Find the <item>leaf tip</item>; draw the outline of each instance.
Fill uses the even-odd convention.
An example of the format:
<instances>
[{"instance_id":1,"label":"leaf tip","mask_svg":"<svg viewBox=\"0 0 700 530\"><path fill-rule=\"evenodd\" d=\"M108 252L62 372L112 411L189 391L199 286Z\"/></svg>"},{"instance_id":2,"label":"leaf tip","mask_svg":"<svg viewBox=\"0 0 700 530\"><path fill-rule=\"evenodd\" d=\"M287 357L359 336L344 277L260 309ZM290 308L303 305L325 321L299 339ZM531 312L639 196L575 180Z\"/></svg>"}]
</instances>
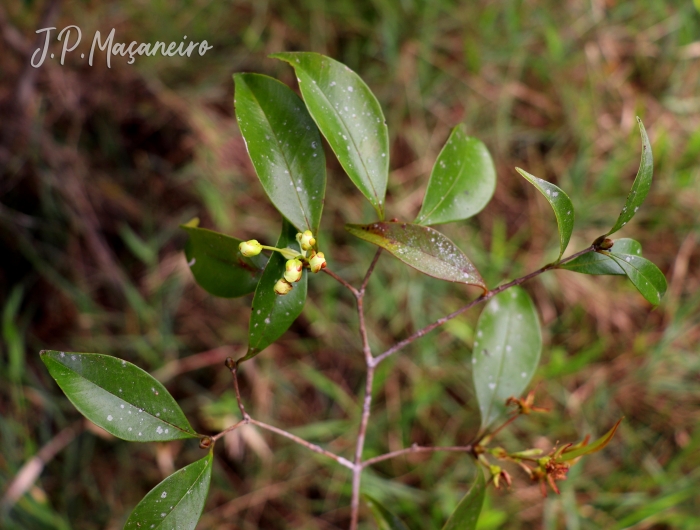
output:
<instances>
[{"instance_id":1,"label":"leaf tip","mask_svg":"<svg viewBox=\"0 0 700 530\"><path fill-rule=\"evenodd\" d=\"M287 56L291 53L287 52L274 52L276 53L269 54L267 57L269 58L281 60L286 62L290 62L290 58Z\"/></svg>"},{"instance_id":2,"label":"leaf tip","mask_svg":"<svg viewBox=\"0 0 700 530\"><path fill-rule=\"evenodd\" d=\"M187 222L182 224L181 227L184 228L197 228L199 227L200 219L197 217L193 218Z\"/></svg>"}]
</instances>

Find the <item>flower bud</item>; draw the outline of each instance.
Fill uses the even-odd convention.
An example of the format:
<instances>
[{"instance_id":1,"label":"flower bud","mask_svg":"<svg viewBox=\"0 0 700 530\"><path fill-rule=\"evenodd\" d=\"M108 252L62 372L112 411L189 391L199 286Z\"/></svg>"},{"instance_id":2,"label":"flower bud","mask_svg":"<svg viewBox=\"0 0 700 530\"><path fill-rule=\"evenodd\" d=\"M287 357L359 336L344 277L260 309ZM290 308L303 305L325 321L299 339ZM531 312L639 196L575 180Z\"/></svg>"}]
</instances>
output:
<instances>
[{"instance_id":1,"label":"flower bud","mask_svg":"<svg viewBox=\"0 0 700 530\"><path fill-rule=\"evenodd\" d=\"M246 257L250 257L258 255L262 250L262 245L256 240L250 240L239 243L239 249L242 255Z\"/></svg>"},{"instance_id":2,"label":"flower bud","mask_svg":"<svg viewBox=\"0 0 700 530\"><path fill-rule=\"evenodd\" d=\"M600 242L599 248L603 250L608 250L612 248L614 244L614 241L606 238L601 244Z\"/></svg>"},{"instance_id":3,"label":"flower bud","mask_svg":"<svg viewBox=\"0 0 700 530\"><path fill-rule=\"evenodd\" d=\"M316 252L312 254L309 260L309 264L312 272L316 273L325 268L326 268L326 262L323 252Z\"/></svg>"},{"instance_id":4,"label":"flower bud","mask_svg":"<svg viewBox=\"0 0 700 530\"><path fill-rule=\"evenodd\" d=\"M297 282L301 279L302 275L302 271L303 265L299 259L295 258L293 259L287 260L285 268L284 279L290 283Z\"/></svg>"},{"instance_id":5,"label":"flower bud","mask_svg":"<svg viewBox=\"0 0 700 530\"><path fill-rule=\"evenodd\" d=\"M279 295L285 295L291 291L293 287L286 279L282 278L275 284L274 289L275 293Z\"/></svg>"},{"instance_id":6,"label":"flower bud","mask_svg":"<svg viewBox=\"0 0 700 530\"><path fill-rule=\"evenodd\" d=\"M307 229L298 239L302 250L306 251L311 249L316 243L316 241L311 231Z\"/></svg>"}]
</instances>

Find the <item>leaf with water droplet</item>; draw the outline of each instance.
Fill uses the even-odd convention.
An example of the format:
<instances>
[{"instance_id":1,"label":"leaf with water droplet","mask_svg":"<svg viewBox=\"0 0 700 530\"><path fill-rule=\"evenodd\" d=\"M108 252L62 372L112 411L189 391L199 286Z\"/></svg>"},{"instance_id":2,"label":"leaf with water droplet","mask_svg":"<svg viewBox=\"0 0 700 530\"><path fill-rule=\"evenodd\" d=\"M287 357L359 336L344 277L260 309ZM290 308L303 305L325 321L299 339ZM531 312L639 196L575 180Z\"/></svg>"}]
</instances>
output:
<instances>
[{"instance_id":1,"label":"leaf with water droplet","mask_svg":"<svg viewBox=\"0 0 700 530\"><path fill-rule=\"evenodd\" d=\"M326 186L326 164L320 134L303 101L286 85L268 76L257 74L235 74L235 94L234 98L236 115L248 152L257 174L268 196L279 211L300 231L310 230L317 235L323 206Z\"/></svg>"},{"instance_id":2,"label":"leaf with water droplet","mask_svg":"<svg viewBox=\"0 0 700 530\"><path fill-rule=\"evenodd\" d=\"M591 251L557 267L579 273L593 275L625 275L624 270L611 258L604 253ZM614 241L613 249L617 253L641 256L642 249L640 243L635 240L628 238L622 238Z\"/></svg>"},{"instance_id":3,"label":"leaf with water droplet","mask_svg":"<svg viewBox=\"0 0 700 530\"><path fill-rule=\"evenodd\" d=\"M450 222L467 219L479 213L490 200L494 193L496 182L495 166L487 148L480 140L466 135L466 128L462 123L453 129L447 142L438 156L432 171L421 209L415 222L419 224L430 225Z\"/></svg>"},{"instance_id":4,"label":"leaf with water droplet","mask_svg":"<svg viewBox=\"0 0 700 530\"><path fill-rule=\"evenodd\" d=\"M538 178L519 168L515 168L521 175L538 189L547 200L554 211L557 221L560 240L560 252L558 260L561 258L570 240L574 226L574 208L570 199L566 193L554 184Z\"/></svg>"},{"instance_id":5,"label":"leaf with water droplet","mask_svg":"<svg viewBox=\"0 0 700 530\"><path fill-rule=\"evenodd\" d=\"M279 338L291 325L302 312L307 295L308 269L303 269L301 281L292 284L294 288L285 295L279 295L274 292L274 285L284 274L287 259L275 251L270 258L254 295L249 330L249 344L246 356L242 358L241 362L255 356ZM296 229L288 221L284 220L281 234L276 246L282 249L290 247L299 250L298 244L296 240Z\"/></svg>"},{"instance_id":6,"label":"leaf with water droplet","mask_svg":"<svg viewBox=\"0 0 700 530\"><path fill-rule=\"evenodd\" d=\"M623 269L628 278L637 289L644 297L648 301L653 305L658 305L665 293L667 288L667 283L665 277L655 264L640 256L630 255L614 252L606 252L606 254L616 261L619 266Z\"/></svg>"},{"instance_id":7,"label":"leaf with water droplet","mask_svg":"<svg viewBox=\"0 0 700 530\"><path fill-rule=\"evenodd\" d=\"M123 530L194 530L205 506L210 484L213 460L213 455L210 451L207 456L179 470L166 478L151 490L135 507L125 525Z\"/></svg>"},{"instance_id":8,"label":"leaf with water droplet","mask_svg":"<svg viewBox=\"0 0 700 530\"><path fill-rule=\"evenodd\" d=\"M496 295L487 303L478 320L472 356L474 385L481 414L481 429L485 430L507 413L506 400L511 397L519 398L528 385L538 367L542 346L542 339L539 319L534 304L526 291L517 285Z\"/></svg>"},{"instance_id":9,"label":"leaf with water droplet","mask_svg":"<svg viewBox=\"0 0 700 530\"><path fill-rule=\"evenodd\" d=\"M161 383L140 368L126 361L108 355L45 350L41 352L41 358L51 374L70 401L85 417L111 434L124 440L141 442L154 441L165 441L197 437L178 404Z\"/></svg>"},{"instance_id":10,"label":"leaf with water droplet","mask_svg":"<svg viewBox=\"0 0 700 530\"><path fill-rule=\"evenodd\" d=\"M609 235L621 229L628 221L632 219L645 199L650 189L653 175L653 156L649 139L641 119L637 117L638 124L642 141L642 151L640 165L632 187L625 204L614 226L605 235Z\"/></svg>"},{"instance_id":11,"label":"leaf with water droplet","mask_svg":"<svg viewBox=\"0 0 700 530\"><path fill-rule=\"evenodd\" d=\"M392 512L374 498L366 494L362 494L364 499L371 511L379 530L409 530L407 526Z\"/></svg>"},{"instance_id":12,"label":"leaf with water droplet","mask_svg":"<svg viewBox=\"0 0 700 530\"><path fill-rule=\"evenodd\" d=\"M228 298L244 296L254 291L262 274L267 258L262 254L248 258L240 254L239 247L241 240L220 233L196 227L196 219L180 227L190 235L185 248L185 254L191 271L198 284L212 295Z\"/></svg>"},{"instance_id":13,"label":"leaf with water droplet","mask_svg":"<svg viewBox=\"0 0 700 530\"><path fill-rule=\"evenodd\" d=\"M475 481L458 505L444 526L442 530L475 530L477 526L478 520L482 509L485 496L486 485L482 470L477 466Z\"/></svg>"},{"instance_id":14,"label":"leaf with water droplet","mask_svg":"<svg viewBox=\"0 0 700 530\"><path fill-rule=\"evenodd\" d=\"M349 177L375 208L380 219L384 218L384 204L389 166L389 142L388 131L380 105L373 93L360 77L345 65L321 54L309 52L274 53L270 56L287 62L294 68L299 82L299 87L309 112Z\"/></svg>"},{"instance_id":15,"label":"leaf with water droplet","mask_svg":"<svg viewBox=\"0 0 700 530\"><path fill-rule=\"evenodd\" d=\"M448 281L478 286L486 293L487 289L478 271L464 253L449 239L439 232L431 228L415 224L398 222L379 222L366 225L359 225L349 224L345 226L346 230L357 237L381 247L387 250L397 258L423 273L433 277Z\"/></svg>"}]
</instances>

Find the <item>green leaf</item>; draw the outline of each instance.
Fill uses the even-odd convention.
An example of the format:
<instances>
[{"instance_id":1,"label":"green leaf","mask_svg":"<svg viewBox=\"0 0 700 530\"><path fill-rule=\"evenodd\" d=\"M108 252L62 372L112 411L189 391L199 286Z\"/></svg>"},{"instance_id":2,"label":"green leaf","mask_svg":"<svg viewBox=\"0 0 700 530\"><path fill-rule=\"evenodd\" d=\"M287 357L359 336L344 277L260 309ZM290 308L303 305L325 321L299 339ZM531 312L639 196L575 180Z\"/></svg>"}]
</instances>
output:
<instances>
[{"instance_id":1,"label":"green leaf","mask_svg":"<svg viewBox=\"0 0 700 530\"><path fill-rule=\"evenodd\" d=\"M645 199L651 187L653 172L653 157L650 142L641 119L637 117L639 127L642 140L642 151L640 165L632 187L625 204L614 226L605 236L609 235L621 229L635 214Z\"/></svg>"},{"instance_id":2,"label":"green leaf","mask_svg":"<svg viewBox=\"0 0 700 530\"><path fill-rule=\"evenodd\" d=\"M437 158L431 174L422 207L415 222L419 224L428 225L444 223L467 219L479 213L491 199L495 190L496 180L495 166L486 146L479 140L466 135L466 127L462 124L454 128L447 142Z\"/></svg>"},{"instance_id":3,"label":"green leaf","mask_svg":"<svg viewBox=\"0 0 700 530\"><path fill-rule=\"evenodd\" d=\"M570 450L565 450L563 451L559 460L564 461L568 461L599 451L609 444L616 432L623 418L621 418L616 423L608 432L591 444L582 444Z\"/></svg>"},{"instance_id":4,"label":"green leaf","mask_svg":"<svg viewBox=\"0 0 700 530\"><path fill-rule=\"evenodd\" d=\"M125 525L123 530L168 530L172 529L185 530L194 530L201 515L207 498L210 484L213 459L211 451L207 456L179 470L162 481L147 494L134 509Z\"/></svg>"},{"instance_id":5,"label":"green leaf","mask_svg":"<svg viewBox=\"0 0 700 530\"><path fill-rule=\"evenodd\" d=\"M475 530L477 526L478 521L484 501L486 488L485 479L481 470L478 466L476 470L477 475L474 482L469 490L460 502L457 507L444 526L442 530Z\"/></svg>"},{"instance_id":6,"label":"green leaf","mask_svg":"<svg viewBox=\"0 0 700 530\"><path fill-rule=\"evenodd\" d=\"M51 375L75 407L92 422L119 438L130 441L165 441L197 437L179 406L162 384L140 368L126 361L107 355L43 350L40 354Z\"/></svg>"},{"instance_id":7,"label":"green leaf","mask_svg":"<svg viewBox=\"0 0 700 530\"><path fill-rule=\"evenodd\" d=\"M341 63L320 54L308 52L275 53L270 56L287 62L295 69L301 92L309 112L350 178L375 208L380 219L384 219L384 203L389 167L389 142L388 131L381 108L376 98L369 88L357 74Z\"/></svg>"},{"instance_id":8,"label":"green leaf","mask_svg":"<svg viewBox=\"0 0 700 530\"><path fill-rule=\"evenodd\" d=\"M249 327L249 344L247 354L239 362L247 360L255 356L279 338L291 325L303 310L307 294L307 287L309 270L305 268L302 272L302 279L293 285L292 291L285 295L277 295L274 291L274 284L284 276L286 260L279 252L273 252L264 271L253 298L252 311ZM296 241L296 229L288 221L284 220L281 234L276 247L282 249L290 247L299 252L299 247Z\"/></svg>"},{"instance_id":9,"label":"green leaf","mask_svg":"<svg viewBox=\"0 0 700 530\"><path fill-rule=\"evenodd\" d=\"M560 241L560 251L558 260L561 258L569 243L574 226L574 218L575 216L573 204L567 194L557 186L542 179L538 178L519 168L515 169L540 191L550 204L555 214L558 226Z\"/></svg>"},{"instance_id":10,"label":"green leaf","mask_svg":"<svg viewBox=\"0 0 700 530\"><path fill-rule=\"evenodd\" d=\"M238 248L241 240L213 231L192 226L194 220L189 223L181 226L190 236L185 248L185 253L188 263L197 283L208 292L213 295L227 298L244 296L253 292L257 285L265 265L266 257L261 254L254 257L248 258L241 255Z\"/></svg>"},{"instance_id":11,"label":"green leaf","mask_svg":"<svg viewBox=\"0 0 700 530\"><path fill-rule=\"evenodd\" d=\"M569 270L580 273L592 275L625 275L624 270L611 258L603 253L595 252L588 252L569 262L559 265L558 268ZM642 249L640 243L635 240L627 238L623 238L615 241L613 248L616 253L635 255L641 255Z\"/></svg>"},{"instance_id":12,"label":"green leaf","mask_svg":"<svg viewBox=\"0 0 700 530\"><path fill-rule=\"evenodd\" d=\"M606 254L616 261L618 265L622 268L629 279L632 283L644 297L648 301L653 305L658 305L667 288L667 283L664 275L653 263L643 257L614 252L606 252Z\"/></svg>"},{"instance_id":13,"label":"green leaf","mask_svg":"<svg viewBox=\"0 0 700 530\"><path fill-rule=\"evenodd\" d=\"M479 273L469 259L454 243L441 233L431 228L415 224L398 222L379 222L366 225L357 225L349 224L345 226L346 230L357 237L381 247L387 250L399 259L423 273L433 277L449 281L479 286L486 292L486 287Z\"/></svg>"},{"instance_id":14,"label":"green leaf","mask_svg":"<svg viewBox=\"0 0 700 530\"><path fill-rule=\"evenodd\" d=\"M534 304L525 290L516 286L495 296L487 303L478 320L472 357L473 369L473 379L482 419L481 426L482 430L487 429L492 423L506 414L506 400L510 397L518 398L526 388L534 374L539 362L542 345L542 340L539 320Z\"/></svg>"},{"instance_id":15,"label":"green leaf","mask_svg":"<svg viewBox=\"0 0 700 530\"><path fill-rule=\"evenodd\" d=\"M387 509L378 501L372 497L366 494L363 494L364 499L371 511L379 530L409 530L407 526L392 512Z\"/></svg>"},{"instance_id":16,"label":"green leaf","mask_svg":"<svg viewBox=\"0 0 700 530\"><path fill-rule=\"evenodd\" d=\"M304 103L289 87L273 78L258 74L234 74L236 88L234 102L238 123L257 174L268 196L279 211L300 231L310 230L317 235L323 206L326 184L326 170L325 157L319 132Z\"/></svg>"}]
</instances>

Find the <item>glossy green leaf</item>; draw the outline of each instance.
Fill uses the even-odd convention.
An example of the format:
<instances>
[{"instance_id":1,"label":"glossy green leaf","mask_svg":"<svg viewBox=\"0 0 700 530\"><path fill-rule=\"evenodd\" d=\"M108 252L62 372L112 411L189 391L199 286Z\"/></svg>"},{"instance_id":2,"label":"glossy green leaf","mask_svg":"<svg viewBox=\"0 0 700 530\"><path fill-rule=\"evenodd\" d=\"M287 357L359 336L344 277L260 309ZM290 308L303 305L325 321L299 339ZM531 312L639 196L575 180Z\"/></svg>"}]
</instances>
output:
<instances>
[{"instance_id":1,"label":"glossy green leaf","mask_svg":"<svg viewBox=\"0 0 700 530\"><path fill-rule=\"evenodd\" d=\"M273 252L264 271L253 298L252 311L249 328L249 344L247 354L241 361L252 358L275 341L287 330L302 311L306 300L309 269L303 269L301 281L293 284L293 290L285 295L277 295L274 291L274 284L284 276L286 260L279 252ZM284 220L282 232L276 246L278 248L292 248L299 252L299 246L295 238L297 231L290 223Z\"/></svg>"},{"instance_id":2,"label":"glossy green leaf","mask_svg":"<svg viewBox=\"0 0 700 530\"><path fill-rule=\"evenodd\" d=\"M667 283L664 275L652 262L640 256L630 255L613 252L607 252L608 255L614 259L623 270L632 283L644 297L648 301L654 305L658 305L666 291L667 287Z\"/></svg>"},{"instance_id":3,"label":"glossy green leaf","mask_svg":"<svg viewBox=\"0 0 700 530\"><path fill-rule=\"evenodd\" d=\"M518 398L526 388L534 374L539 363L542 341L539 319L534 304L525 290L516 286L494 296L487 304L479 317L472 356L474 385L481 414L481 429L487 429L495 421L507 414L505 402L510 397Z\"/></svg>"},{"instance_id":4,"label":"glossy green leaf","mask_svg":"<svg viewBox=\"0 0 700 530\"><path fill-rule=\"evenodd\" d=\"M611 257L599 252L588 252L569 262L558 266L559 268L590 275L625 275L624 271ZM615 240L612 248L615 252L623 254L635 255L640 256L642 251L641 244L635 240L627 238Z\"/></svg>"},{"instance_id":5,"label":"glossy green leaf","mask_svg":"<svg viewBox=\"0 0 700 530\"><path fill-rule=\"evenodd\" d=\"M622 420L622 417L609 431L594 442L590 444L580 444L579 446L570 448L570 450L565 450L563 451L559 460L564 461L568 461L599 451L609 444L616 432Z\"/></svg>"},{"instance_id":6,"label":"glossy green leaf","mask_svg":"<svg viewBox=\"0 0 700 530\"><path fill-rule=\"evenodd\" d=\"M486 291L486 287L479 273L468 258L454 243L441 233L431 228L415 224L398 222L379 222L366 225L346 225L345 228L353 235L388 250L394 256L423 273L443 280L479 286Z\"/></svg>"},{"instance_id":7,"label":"glossy green leaf","mask_svg":"<svg viewBox=\"0 0 700 530\"><path fill-rule=\"evenodd\" d=\"M569 243L574 226L574 219L575 215L573 205L570 199L566 193L554 184L538 178L519 168L515 168L521 175L538 189L550 204L555 214L558 226L560 242L560 251L558 259L560 260Z\"/></svg>"},{"instance_id":8,"label":"glossy green leaf","mask_svg":"<svg viewBox=\"0 0 700 530\"><path fill-rule=\"evenodd\" d=\"M237 120L249 154L262 185L274 205L299 231L310 230L317 235L323 206L326 184L326 164L320 134L303 101L286 85L268 76L257 74L234 74L235 94L234 101Z\"/></svg>"},{"instance_id":9,"label":"glossy green leaf","mask_svg":"<svg viewBox=\"0 0 700 530\"><path fill-rule=\"evenodd\" d=\"M650 142L641 119L637 117L639 127L642 141L642 151L640 165L632 187L625 204L614 226L606 235L609 235L621 229L628 221L632 219L645 199L651 187L653 172L653 157Z\"/></svg>"},{"instance_id":10,"label":"glossy green leaf","mask_svg":"<svg viewBox=\"0 0 700 530\"><path fill-rule=\"evenodd\" d=\"M459 125L453 129L447 142L437 158L431 174L423 204L416 220L417 224L430 225L462 220L472 217L482 210L491 199L495 190L496 180L495 166L487 148L480 140L467 136L465 125Z\"/></svg>"},{"instance_id":11,"label":"glossy green leaf","mask_svg":"<svg viewBox=\"0 0 700 530\"><path fill-rule=\"evenodd\" d=\"M409 530L407 526L392 512L371 496L364 494L363 496L378 526L379 530Z\"/></svg>"},{"instance_id":12,"label":"glossy green leaf","mask_svg":"<svg viewBox=\"0 0 700 530\"><path fill-rule=\"evenodd\" d=\"M79 411L92 422L121 439L140 442L173 440L197 436L179 406L163 385L139 367L118 358L100 354L52 351L46 350L41 352L41 358L52 376L68 398Z\"/></svg>"},{"instance_id":13,"label":"glossy green leaf","mask_svg":"<svg viewBox=\"0 0 700 530\"><path fill-rule=\"evenodd\" d=\"M384 203L389 167L389 142L388 131L381 108L375 96L359 76L343 64L321 54L308 52L275 53L270 56L289 63L295 70L301 92L309 112L350 178L375 208L381 220L384 216Z\"/></svg>"},{"instance_id":14,"label":"glossy green leaf","mask_svg":"<svg viewBox=\"0 0 700 530\"><path fill-rule=\"evenodd\" d=\"M263 270L266 262L266 257L261 254L252 258L248 258L241 255L238 248L241 240L219 233L210 230L199 228L189 223L181 226L190 236L185 248L185 254L190 268L198 284L208 292L213 295L227 298L243 296L254 292Z\"/></svg>"},{"instance_id":15,"label":"glossy green leaf","mask_svg":"<svg viewBox=\"0 0 700 530\"><path fill-rule=\"evenodd\" d=\"M208 494L211 478L213 458L211 451L207 456L179 470L166 478L151 490L140 502L135 508L124 526L124 530L194 530L202 513Z\"/></svg>"},{"instance_id":16,"label":"glossy green leaf","mask_svg":"<svg viewBox=\"0 0 700 530\"><path fill-rule=\"evenodd\" d=\"M476 472L477 474L474 482L469 490L460 502L457 507L444 526L442 530L475 530L477 526L478 520L482 509L485 496L486 485L483 473L478 466Z\"/></svg>"}]
</instances>

